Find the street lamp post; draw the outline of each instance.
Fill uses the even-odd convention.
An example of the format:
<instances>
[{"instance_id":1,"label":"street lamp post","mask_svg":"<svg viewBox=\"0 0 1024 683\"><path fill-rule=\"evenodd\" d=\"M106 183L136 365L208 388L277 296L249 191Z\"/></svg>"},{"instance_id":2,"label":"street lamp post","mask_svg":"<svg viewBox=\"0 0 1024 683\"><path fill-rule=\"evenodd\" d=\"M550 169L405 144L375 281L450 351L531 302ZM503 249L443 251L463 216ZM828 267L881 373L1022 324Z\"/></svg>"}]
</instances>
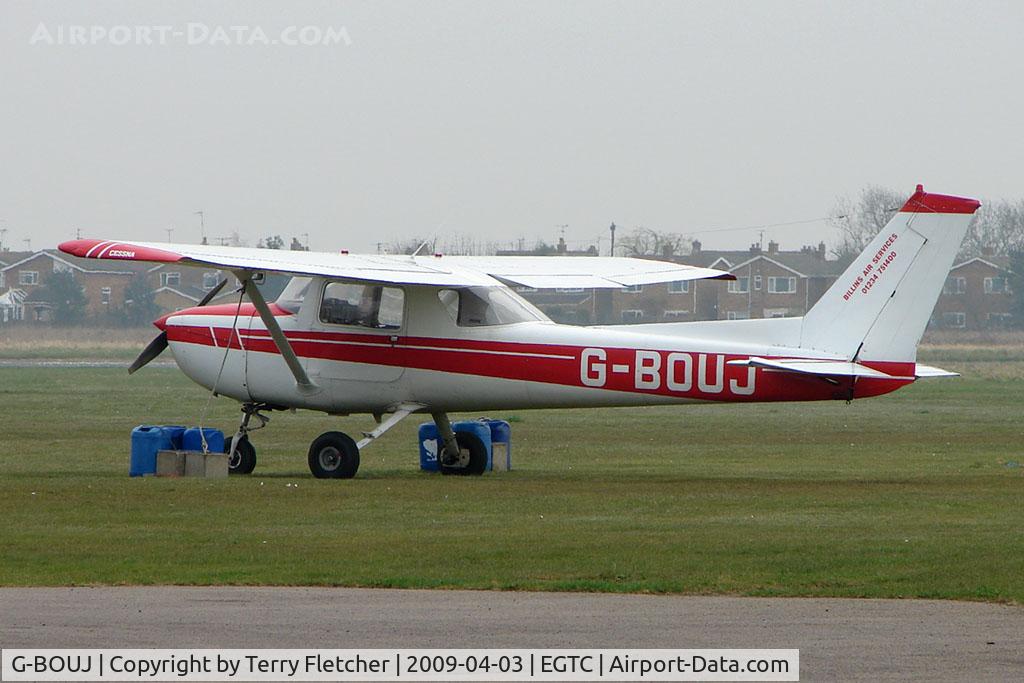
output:
<instances>
[{"instance_id":1,"label":"street lamp post","mask_svg":"<svg viewBox=\"0 0 1024 683\"><path fill-rule=\"evenodd\" d=\"M207 243L207 238L205 232L205 225L204 210L193 211L194 215L198 215L200 218L201 244L206 245Z\"/></svg>"}]
</instances>

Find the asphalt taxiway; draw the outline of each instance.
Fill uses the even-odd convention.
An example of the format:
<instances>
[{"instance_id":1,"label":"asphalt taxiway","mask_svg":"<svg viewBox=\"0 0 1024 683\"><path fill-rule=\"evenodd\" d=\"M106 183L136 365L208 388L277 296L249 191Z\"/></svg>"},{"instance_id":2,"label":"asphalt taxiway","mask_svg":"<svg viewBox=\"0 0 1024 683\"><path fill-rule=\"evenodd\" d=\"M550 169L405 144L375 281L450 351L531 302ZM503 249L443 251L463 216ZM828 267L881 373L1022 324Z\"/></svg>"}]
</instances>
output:
<instances>
[{"instance_id":1,"label":"asphalt taxiway","mask_svg":"<svg viewBox=\"0 0 1024 683\"><path fill-rule=\"evenodd\" d=\"M802 680L898 679L959 680L1024 680L1024 608L982 603L917 600L804 599L500 592L258 587L88 587L84 588L0 588L0 646L7 648L180 648L412 648L416 647L507 648L799 648Z\"/></svg>"}]
</instances>

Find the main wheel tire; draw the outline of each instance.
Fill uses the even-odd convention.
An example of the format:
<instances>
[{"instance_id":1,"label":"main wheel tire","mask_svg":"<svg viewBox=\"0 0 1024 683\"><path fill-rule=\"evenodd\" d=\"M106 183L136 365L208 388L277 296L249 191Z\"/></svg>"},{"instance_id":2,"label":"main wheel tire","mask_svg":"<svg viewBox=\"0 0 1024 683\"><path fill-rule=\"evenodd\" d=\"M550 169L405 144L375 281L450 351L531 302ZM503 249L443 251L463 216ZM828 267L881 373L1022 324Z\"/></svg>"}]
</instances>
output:
<instances>
[{"instance_id":1,"label":"main wheel tire","mask_svg":"<svg viewBox=\"0 0 1024 683\"><path fill-rule=\"evenodd\" d=\"M254 447L250 442L247 437L243 437L238 443L233 457L229 457L228 468L229 474L247 475L252 473L256 465L256 452ZM231 440L229 437L225 442L224 451L226 454L230 454L231 446Z\"/></svg>"},{"instance_id":2,"label":"main wheel tire","mask_svg":"<svg viewBox=\"0 0 1024 683\"><path fill-rule=\"evenodd\" d=\"M359 449L352 438L341 432L326 432L313 441L310 447L308 455L308 464L313 475L317 478L336 478L345 479L354 477L359 468L360 460Z\"/></svg>"},{"instance_id":3,"label":"main wheel tire","mask_svg":"<svg viewBox=\"0 0 1024 683\"><path fill-rule=\"evenodd\" d=\"M482 475L486 469L487 461L487 450L482 440L473 434L465 432L456 432L455 436L460 450L461 462L459 466L451 466L441 465L441 473L447 475Z\"/></svg>"}]
</instances>

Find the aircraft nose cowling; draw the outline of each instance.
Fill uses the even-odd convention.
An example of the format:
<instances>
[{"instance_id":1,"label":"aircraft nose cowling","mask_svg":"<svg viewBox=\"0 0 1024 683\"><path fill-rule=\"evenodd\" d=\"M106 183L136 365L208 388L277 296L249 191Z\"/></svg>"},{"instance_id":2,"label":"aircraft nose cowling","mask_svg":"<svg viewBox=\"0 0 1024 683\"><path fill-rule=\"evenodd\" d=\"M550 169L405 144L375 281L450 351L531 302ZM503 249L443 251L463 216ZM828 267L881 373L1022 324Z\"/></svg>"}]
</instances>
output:
<instances>
[{"instance_id":1,"label":"aircraft nose cowling","mask_svg":"<svg viewBox=\"0 0 1024 683\"><path fill-rule=\"evenodd\" d=\"M162 331L166 331L169 319L176 316L201 315L214 315L220 312L217 307L207 306L208 307L198 306L193 307L169 313L153 321L153 324ZM235 307L231 306L231 311L234 312Z\"/></svg>"}]
</instances>

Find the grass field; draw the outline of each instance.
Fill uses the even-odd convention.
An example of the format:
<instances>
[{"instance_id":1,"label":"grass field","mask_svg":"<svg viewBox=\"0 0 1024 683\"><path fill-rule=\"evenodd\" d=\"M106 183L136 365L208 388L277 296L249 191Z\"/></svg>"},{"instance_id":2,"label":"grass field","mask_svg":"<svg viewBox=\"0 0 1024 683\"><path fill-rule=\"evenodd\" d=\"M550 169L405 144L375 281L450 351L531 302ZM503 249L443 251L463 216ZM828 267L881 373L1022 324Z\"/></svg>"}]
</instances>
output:
<instances>
[{"instance_id":1,"label":"grass field","mask_svg":"<svg viewBox=\"0 0 1024 683\"><path fill-rule=\"evenodd\" d=\"M354 434L370 426L369 418L338 419L303 413L275 413L270 428L253 436L261 460L254 476L217 480L127 478L129 429L140 423L197 423L208 395L171 368L149 368L129 379L121 369L0 368L0 399L5 407L0 435L0 585L163 584L282 584L668 592L808 596L925 597L1024 602L1024 425L1024 360L1001 354L955 357L945 366L965 372L965 379L923 382L887 397L854 403L515 412L513 428L513 472L474 478L450 478L419 473L414 432L420 420L411 418L364 452L360 476L350 481L314 481L305 465L306 448L317 433L340 428ZM228 429L236 422L237 406L215 399L207 423Z\"/></svg>"}]
</instances>

